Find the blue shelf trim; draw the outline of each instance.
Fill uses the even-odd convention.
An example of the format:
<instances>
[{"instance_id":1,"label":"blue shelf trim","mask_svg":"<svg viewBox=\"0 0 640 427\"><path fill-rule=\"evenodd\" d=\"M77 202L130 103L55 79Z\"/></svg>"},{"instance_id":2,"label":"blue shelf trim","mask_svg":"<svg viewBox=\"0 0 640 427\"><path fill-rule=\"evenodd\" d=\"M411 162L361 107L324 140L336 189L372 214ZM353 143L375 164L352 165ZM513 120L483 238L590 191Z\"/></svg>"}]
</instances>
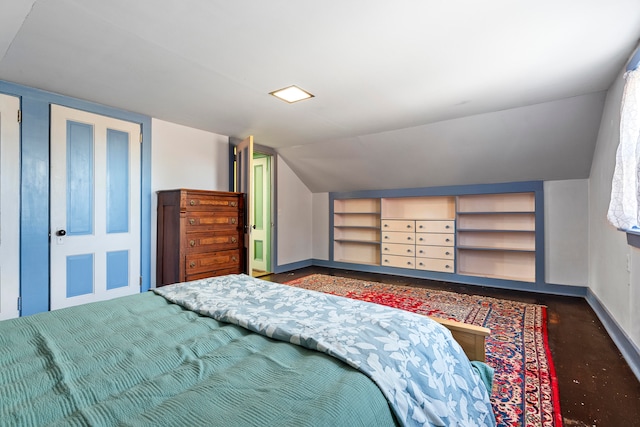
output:
<instances>
[{"instance_id":1,"label":"blue shelf trim","mask_svg":"<svg viewBox=\"0 0 640 427\"><path fill-rule=\"evenodd\" d=\"M151 117L110 107L0 80L0 93L16 96L20 99L22 112L21 135L21 162L20 289L22 305L21 315L24 316L49 310L49 185L50 178L49 161L49 120L50 104L56 104L140 124L143 136L141 159L142 174L141 191L141 259L140 263L142 280L141 291L150 289L151 219Z\"/></svg>"}]
</instances>

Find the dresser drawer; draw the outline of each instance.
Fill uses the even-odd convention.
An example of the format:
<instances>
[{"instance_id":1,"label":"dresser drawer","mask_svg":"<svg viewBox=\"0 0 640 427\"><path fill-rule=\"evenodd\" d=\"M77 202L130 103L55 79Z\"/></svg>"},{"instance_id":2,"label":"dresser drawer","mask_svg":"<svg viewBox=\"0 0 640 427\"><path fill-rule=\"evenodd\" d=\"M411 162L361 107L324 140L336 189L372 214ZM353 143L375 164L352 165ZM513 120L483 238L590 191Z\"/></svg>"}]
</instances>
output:
<instances>
[{"instance_id":1,"label":"dresser drawer","mask_svg":"<svg viewBox=\"0 0 640 427\"><path fill-rule=\"evenodd\" d=\"M412 244L402 244L386 243L382 243L382 255L394 255L411 256L415 256L415 251L416 247Z\"/></svg>"},{"instance_id":2,"label":"dresser drawer","mask_svg":"<svg viewBox=\"0 0 640 427\"><path fill-rule=\"evenodd\" d=\"M191 253L214 252L224 250L228 250L239 249L241 244L242 244L240 236L237 232L233 234L227 233L213 233L191 233L186 236L186 252Z\"/></svg>"},{"instance_id":3,"label":"dresser drawer","mask_svg":"<svg viewBox=\"0 0 640 427\"><path fill-rule=\"evenodd\" d=\"M416 244L421 245L444 246L454 246L454 234L436 233L416 233Z\"/></svg>"},{"instance_id":4,"label":"dresser drawer","mask_svg":"<svg viewBox=\"0 0 640 427\"><path fill-rule=\"evenodd\" d=\"M454 261L452 260L441 259L427 258L416 258L416 269L434 271L453 273L454 271Z\"/></svg>"},{"instance_id":5,"label":"dresser drawer","mask_svg":"<svg viewBox=\"0 0 640 427\"><path fill-rule=\"evenodd\" d=\"M415 267L415 258L413 257L392 255L386 255L382 254L382 266L389 266L394 267L414 269Z\"/></svg>"},{"instance_id":6,"label":"dresser drawer","mask_svg":"<svg viewBox=\"0 0 640 427\"><path fill-rule=\"evenodd\" d=\"M185 258L185 275L187 276L223 268L233 268L240 265L240 250L229 250L210 253L187 254Z\"/></svg>"},{"instance_id":7,"label":"dresser drawer","mask_svg":"<svg viewBox=\"0 0 640 427\"><path fill-rule=\"evenodd\" d=\"M237 211L243 202L241 198L231 195L209 194L194 192L186 192L184 201L187 212L192 211Z\"/></svg>"},{"instance_id":8,"label":"dresser drawer","mask_svg":"<svg viewBox=\"0 0 640 427\"><path fill-rule=\"evenodd\" d=\"M415 232L415 221L411 220L382 220L381 227L383 232L386 231L409 232L407 231Z\"/></svg>"},{"instance_id":9,"label":"dresser drawer","mask_svg":"<svg viewBox=\"0 0 640 427\"><path fill-rule=\"evenodd\" d=\"M419 257L433 258L448 259L454 259L454 251L453 247L449 246L424 246L416 245L416 256Z\"/></svg>"},{"instance_id":10,"label":"dresser drawer","mask_svg":"<svg viewBox=\"0 0 640 427\"><path fill-rule=\"evenodd\" d=\"M382 232L382 243L403 243L408 244L406 243L415 244L415 233L411 232Z\"/></svg>"},{"instance_id":11,"label":"dresser drawer","mask_svg":"<svg viewBox=\"0 0 640 427\"><path fill-rule=\"evenodd\" d=\"M221 212L199 212L187 212L185 230L187 233L214 230L237 230L241 229L242 221L237 211Z\"/></svg>"},{"instance_id":12,"label":"dresser drawer","mask_svg":"<svg viewBox=\"0 0 640 427\"><path fill-rule=\"evenodd\" d=\"M416 222L416 232L441 233L453 233L455 228L455 221L451 220L421 220Z\"/></svg>"},{"instance_id":13,"label":"dresser drawer","mask_svg":"<svg viewBox=\"0 0 640 427\"><path fill-rule=\"evenodd\" d=\"M233 274L241 274L242 272L240 267L236 267L232 268L223 268L209 271L205 272L187 275L183 281L189 281L202 279L206 278L219 276Z\"/></svg>"}]
</instances>

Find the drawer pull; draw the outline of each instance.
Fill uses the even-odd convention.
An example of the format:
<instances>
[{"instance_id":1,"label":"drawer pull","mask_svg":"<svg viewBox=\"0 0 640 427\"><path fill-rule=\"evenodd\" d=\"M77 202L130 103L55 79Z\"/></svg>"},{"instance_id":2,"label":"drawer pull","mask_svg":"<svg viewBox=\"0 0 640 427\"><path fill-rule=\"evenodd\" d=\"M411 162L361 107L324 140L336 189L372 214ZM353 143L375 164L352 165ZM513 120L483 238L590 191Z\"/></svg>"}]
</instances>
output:
<instances>
[{"instance_id":1,"label":"drawer pull","mask_svg":"<svg viewBox=\"0 0 640 427\"><path fill-rule=\"evenodd\" d=\"M449 265L445 265L446 270L447 269L450 269L452 267Z\"/></svg>"},{"instance_id":2,"label":"drawer pull","mask_svg":"<svg viewBox=\"0 0 640 427\"><path fill-rule=\"evenodd\" d=\"M237 202L233 201L232 201L228 204L232 207L236 207L237 206Z\"/></svg>"},{"instance_id":3,"label":"drawer pull","mask_svg":"<svg viewBox=\"0 0 640 427\"><path fill-rule=\"evenodd\" d=\"M411 229L411 225L409 224L408 223L406 227L409 229Z\"/></svg>"},{"instance_id":4,"label":"drawer pull","mask_svg":"<svg viewBox=\"0 0 640 427\"><path fill-rule=\"evenodd\" d=\"M412 265L412 262L407 262L407 265Z\"/></svg>"},{"instance_id":5,"label":"drawer pull","mask_svg":"<svg viewBox=\"0 0 640 427\"><path fill-rule=\"evenodd\" d=\"M448 238L445 239L446 242L450 242L450 239Z\"/></svg>"},{"instance_id":6,"label":"drawer pull","mask_svg":"<svg viewBox=\"0 0 640 427\"><path fill-rule=\"evenodd\" d=\"M193 206L196 204L196 201L192 199L191 201L190 199L190 205Z\"/></svg>"},{"instance_id":7,"label":"drawer pull","mask_svg":"<svg viewBox=\"0 0 640 427\"><path fill-rule=\"evenodd\" d=\"M384 247L383 250L387 251L390 249L388 247Z\"/></svg>"},{"instance_id":8,"label":"drawer pull","mask_svg":"<svg viewBox=\"0 0 640 427\"><path fill-rule=\"evenodd\" d=\"M232 261L235 262L237 261L237 257L236 256L232 256Z\"/></svg>"},{"instance_id":9,"label":"drawer pull","mask_svg":"<svg viewBox=\"0 0 640 427\"><path fill-rule=\"evenodd\" d=\"M448 255L452 254L448 251L444 253L446 254L444 255Z\"/></svg>"},{"instance_id":10,"label":"drawer pull","mask_svg":"<svg viewBox=\"0 0 640 427\"><path fill-rule=\"evenodd\" d=\"M236 218L231 218L231 224L236 224Z\"/></svg>"},{"instance_id":11,"label":"drawer pull","mask_svg":"<svg viewBox=\"0 0 640 427\"><path fill-rule=\"evenodd\" d=\"M411 253L413 251L411 249L407 249L407 253Z\"/></svg>"},{"instance_id":12,"label":"drawer pull","mask_svg":"<svg viewBox=\"0 0 640 427\"><path fill-rule=\"evenodd\" d=\"M413 237L409 236L408 235L407 240L411 241L409 240L412 240L412 238Z\"/></svg>"},{"instance_id":13,"label":"drawer pull","mask_svg":"<svg viewBox=\"0 0 640 427\"><path fill-rule=\"evenodd\" d=\"M446 225L445 228L446 229L450 229L451 228L450 225Z\"/></svg>"},{"instance_id":14,"label":"drawer pull","mask_svg":"<svg viewBox=\"0 0 640 427\"><path fill-rule=\"evenodd\" d=\"M231 242L233 243L237 243L237 238L235 237L231 237Z\"/></svg>"},{"instance_id":15,"label":"drawer pull","mask_svg":"<svg viewBox=\"0 0 640 427\"><path fill-rule=\"evenodd\" d=\"M421 262L420 261L419 266L423 266L425 265Z\"/></svg>"},{"instance_id":16,"label":"drawer pull","mask_svg":"<svg viewBox=\"0 0 640 427\"><path fill-rule=\"evenodd\" d=\"M196 264L193 260L191 263L190 261L190 267L193 268L197 265Z\"/></svg>"},{"instance_id":17,"label":"drawer pull","mask_svg":"<svg viewBox=\"0 0 640 427\"><path fill-rule=\"evenodd\" d=\"M189 224L192 225L194 225L196 221L195 220L194 218L190 218L189 220Z\"/></svg>"},{"instance_id":18,"label":"drawer pull","mask_svg":"<svg viewBox=\"0 0 640 427\"><path fill-rule=\"evenodd\" d=\"M387 225L385 222L384 227L388 227L388 223Z\"/></svg>"},{"instance_id":19,"label":"drawer pull","mask_svg":"<svg viewBox=\"0 0 640 427\"><path fill-rule=\"evenodd\" d=\"M424 228L423 225L420 225L419 228L422 229Z\"/></svg>"},{"instance_id":20,"label":"drawer pull","mask_svg":"<svg viewBox=\"0 0 640 427\"><path fill-rule=\"evenodd\" d=\"M197 244L196 243L195 240L190 240L189 243L190 246L193 247Z\"/></svg>"},{"instance_id":21,"label":"drawer pull","mask_svg":"<svg viewBox=\"0 0 640 427\"><path fill-rule=\"evenodd\" d=\"M384 259L385 264L386 263L389 263L389 260L388 259Z\"/></svg>"},{"instance_id":22,"label":"drawer pull","mask_svg":"<svg viewBox=\"0 0 640 427\"><path fill-rule=\"evenodd\" d=\"M385 239L389 239L389 236L384 236Z\"/></svg>"},{"instance_id":23,"label":"drawer pull","mask_svg":"<svg viewBox=\"0 0 640 427\"><path fill-rule=\"evenodd\" d=\"M423 242L421 241L425 240L421 237L419 239L419 241Z\"/></svg>"}]
</instances>

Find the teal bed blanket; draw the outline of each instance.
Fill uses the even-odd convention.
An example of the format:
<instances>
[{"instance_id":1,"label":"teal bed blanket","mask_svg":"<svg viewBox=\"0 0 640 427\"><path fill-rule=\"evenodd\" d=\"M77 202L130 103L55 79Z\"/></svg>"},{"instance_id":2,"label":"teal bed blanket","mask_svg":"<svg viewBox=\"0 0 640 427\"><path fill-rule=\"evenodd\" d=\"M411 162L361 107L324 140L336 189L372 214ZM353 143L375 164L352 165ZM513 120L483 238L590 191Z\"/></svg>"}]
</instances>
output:
<instances>
[{"instance_id":1,"label":"teal bed blanket","mask_svg":"<svg viewBox=\"0 0 640 427\"><path fill-rule=\"evenodd\" d=\"M0 322L0 426L181 426L391 426L396 422L381 391L369 378L338 360L322 353L255 334L243 328L202 316L166 301L162 296L147 293Z\"/></svg>"},{"instance_id":2,"label":"teal bed blanket","mask_svg":"<svg viewBox=\"0 0 640 427\"><path fill-rule=\"evenodd\" d=\"M167 286L154 290L170 301L212 318L241 326L259 334L328 354L363 372L377 384L389 403L398 421L405 426L496 426L487 388L459 345L445 327L427 317L406 311L366 302L264 281L244 275L230 275Z\"/></svg>"}]
</instances>

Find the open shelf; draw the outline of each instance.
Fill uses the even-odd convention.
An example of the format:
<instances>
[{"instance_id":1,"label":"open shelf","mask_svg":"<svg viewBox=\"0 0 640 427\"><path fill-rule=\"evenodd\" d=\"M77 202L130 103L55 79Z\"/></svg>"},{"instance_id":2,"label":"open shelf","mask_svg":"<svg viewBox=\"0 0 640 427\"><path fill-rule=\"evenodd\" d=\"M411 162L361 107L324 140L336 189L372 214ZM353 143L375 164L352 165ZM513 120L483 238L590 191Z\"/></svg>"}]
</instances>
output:
<instances>
[{"instance_id":1,"label":"open shelf","mask_svg":"<svg viewBox=\"0 0 640 427\"><path fill-rule=\"evenodd\" d=\"M451 196L427 196L423 197L413 197L383 198L381 204L381 216L385 219L401 219L424 220L453 220L455 217L455 197Z\"/></svg>"},{"instance_id":2,"label":"open shelf","mask_svg":"<svg viewBox=\"0 0 640 427\"><path fill-rule=\"evenodd\" d=\"M457 256L458 264L458 273L461 274L482 277L531 282L535 282L535 252L525 251L485 250L486 251L471 250L459 247Z\"/></svg>"},{"instance_id":3,"label":"open shelf","mask_svg":"<svg viewBox=\"0 0 640 427\"><path fill-rule=\"evenodd\" d=\"M465 275L531 282L535 282L536 242L536 230L535 193L531 192L517 193L462 195L457 198L457 238L458 272Z\"/></svg>"},{"instance_id":4,"label":"open shelf","mask_svg":"<svg viewBox=\"0 0 640 427\"><path fill-rule=\"evenodd\" d=\"M334 261L371 265L380 265L380 198L359 198L357 199L334 199L333 231L334 239Z\"/></svg>"}]
</instances>

